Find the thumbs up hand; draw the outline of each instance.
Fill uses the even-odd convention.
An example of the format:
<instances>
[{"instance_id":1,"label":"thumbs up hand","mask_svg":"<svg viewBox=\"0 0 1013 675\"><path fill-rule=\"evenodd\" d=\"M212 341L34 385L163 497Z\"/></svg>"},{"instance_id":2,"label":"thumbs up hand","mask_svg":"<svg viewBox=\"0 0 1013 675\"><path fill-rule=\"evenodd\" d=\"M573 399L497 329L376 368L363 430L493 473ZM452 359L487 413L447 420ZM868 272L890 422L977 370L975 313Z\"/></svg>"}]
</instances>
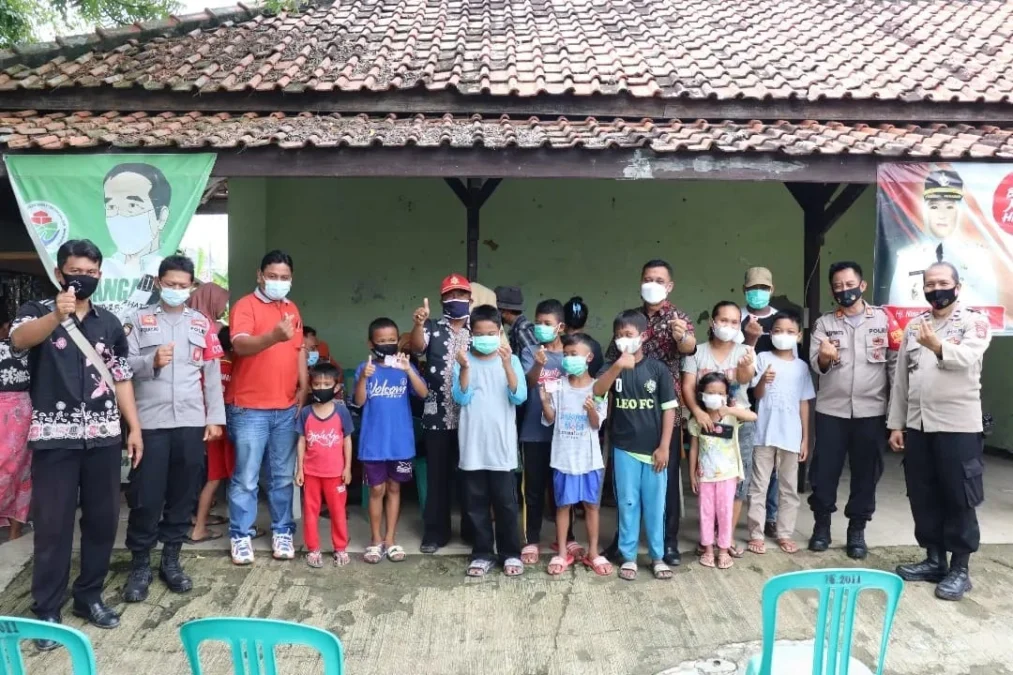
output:
<instances>
[{"instance_id":1,"label":"thumbs up hand","mask_svg":"<svg viewBox=\"0 0 1013 675\"><path fill-rule=\"evenodd\" d=\"M56 308L57 317L61 322L74 313L76 306L76 290L74 286L68 286L68 288L60 293L56 297Z\"/></svg>"},{"instance_id":2,"label":"thumbs up hand","mask_svg":"<svg viewBox=\"0 0 1013 675\"><path fill-rule=\"evenodd\" d=\"M547 362L547 354L546 350L544 346L540 346L534 355L535 361L539 366L545 366Z\"/></svg>"},{"instance_id":3,"label":"thumbs up hand","mask_svg":"<svg viewBox=\"0 0 1013 675\"><path fill-rule=\"evenodd\" d=\"M430 317L430 310L428 298L424 298L424 302L423 306L417 309L413 315L413 319L416 325L423 325Z\"/></svg>"},{"instance_id":4,"label":"thumbs up hand","mask_svg":"<svg viewBox=\"0 0 1013 675\"><path fill-rule=\"evenodd\" d=\"M839 359L839 355L838 350L834 344L828 339L824 339L819 346L819 356L824 358L833 363L837 362Z\"/></svg>"},{"instance_id":5,"label":"thumbs up hand","mask_svg":"<svg viewBox=\"0 0 1013 675\"><path fill-rule=\"evenodd\" d=\"M776 375L776 373L770 364L766 369L763 374L763 382L768 385L774 382Z\"/></svg>"},{"instance_id":6,"label":"thumbs up hand","mask_svg":"<svg viewBox=\"0 0 1013 675\"><path fill-rule=\"evenodd\" d=\"M367 363L363 371L363 375L368 378L373 376L376 371L376 367L373 361L373 355L368 355Z\"/></svg>"}]
</instances>

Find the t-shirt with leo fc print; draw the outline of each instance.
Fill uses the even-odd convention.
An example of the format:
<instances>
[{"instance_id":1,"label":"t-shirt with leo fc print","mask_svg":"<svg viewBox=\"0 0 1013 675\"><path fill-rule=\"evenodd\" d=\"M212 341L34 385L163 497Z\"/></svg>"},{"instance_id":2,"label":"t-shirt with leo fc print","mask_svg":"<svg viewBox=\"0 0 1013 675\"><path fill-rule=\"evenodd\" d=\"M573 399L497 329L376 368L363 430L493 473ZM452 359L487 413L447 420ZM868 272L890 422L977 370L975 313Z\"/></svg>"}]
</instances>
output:
<instances>
[{"instance_id":1,"label":"t-shirt with leo fc print","mask_svg":"<svg viewBox=\"0 0 1013 675\"><path fill-rule=\"evenodd\" d=\"M334 403L332 412L324 418L319 417L314 410L314 405L307 406L302 409L297 429L300 436L305 438L306 448L304 463L304 474L324 478L342 477L344 469L344 438L354 432L354 423L348 410L344 404Z\"/></svg>"}]
</instances>

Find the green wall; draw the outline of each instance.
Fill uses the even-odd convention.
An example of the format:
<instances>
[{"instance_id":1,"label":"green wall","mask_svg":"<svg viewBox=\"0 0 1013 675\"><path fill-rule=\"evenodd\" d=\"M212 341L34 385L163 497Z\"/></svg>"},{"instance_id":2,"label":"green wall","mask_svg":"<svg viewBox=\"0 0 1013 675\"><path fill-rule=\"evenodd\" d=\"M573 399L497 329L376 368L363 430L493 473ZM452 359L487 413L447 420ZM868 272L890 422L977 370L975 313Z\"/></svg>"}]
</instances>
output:
<instances>
[{"instance_id":1,"label":"green wall","mask_svg":"<svg viewBox=\"0 0 1013 675\"><path fill-rule=\"evenodd\" d=\"M612 319L619 310L639 304L639 271L644 260L664 257L675 266L674 302L703 327L707 310L719 299L740 300L744 268L761 264L773 270L778 293L799 306L803 303L802 214L786 189L777 183L633 181L505 180L482 210L478 279L487 286L518 285L523 289L530 313L540 298L582 295L592 311L588 330L605 343ZM281 247L292 253L296 266L293 299L299 303L305 322L317 328L343 366L350 368L366 357L366 327L374 317L387 315L407 329L412 311L427 296L436 309L440 279L451 272L465 273L465 211L455 196L442 180L318 179L230 180L230 280L234 294L249 288L262 252ZM871 278L875 221L874 190L869 190L832 229L823 248L823 262L851 258L862 264ZM985 406L997 420L997 432L989 443L1013 449L1013 413L999 403L1013 397L1013 385L1001 376L1011 356L1009 340L998 339L986 357ZM827 309L830 303L826 280L820 279Z\"/></svg>"}]
</instances>

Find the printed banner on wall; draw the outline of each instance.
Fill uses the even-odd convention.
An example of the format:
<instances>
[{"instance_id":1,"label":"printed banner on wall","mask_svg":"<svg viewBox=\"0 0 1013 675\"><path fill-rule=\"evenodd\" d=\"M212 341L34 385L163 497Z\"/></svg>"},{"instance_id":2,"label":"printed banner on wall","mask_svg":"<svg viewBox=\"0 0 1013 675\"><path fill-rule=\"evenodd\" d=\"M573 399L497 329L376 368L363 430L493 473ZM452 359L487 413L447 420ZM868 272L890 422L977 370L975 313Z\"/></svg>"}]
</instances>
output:
<instances>
[{"instance_id":1,"label":"printed banner on wall","mask_svg":"<svg viewBox=\"0 0 1013 675\"><path fill-rule=\"evenodd\" d=\"M877 238L875 252L875 303L886 306L902 326L929 307L922 292L923 271L935 261L944 261L954 264L961 277L960 301L965 305L986 313L996 334L1013 335L1013 164L955 163L881 164L878 169L877 213Z\"/></svg>"},{"instance_id":2,"label":"printed banner on wall","mask_svg":"<svg viewBox=\"0 0 1013 675\"><path fill-rule=\"evenodd\" d=\"M26 227L53 282L57 249L68 239L91 239L103 252L102 279L92 299L97 304L110 310L123 320L131 310L156 302L157 294L154 284L161 259L175 252L199 204L215 159L213 154L133 155L9 155L4 158Z\"/></svg>"}]
</instances>

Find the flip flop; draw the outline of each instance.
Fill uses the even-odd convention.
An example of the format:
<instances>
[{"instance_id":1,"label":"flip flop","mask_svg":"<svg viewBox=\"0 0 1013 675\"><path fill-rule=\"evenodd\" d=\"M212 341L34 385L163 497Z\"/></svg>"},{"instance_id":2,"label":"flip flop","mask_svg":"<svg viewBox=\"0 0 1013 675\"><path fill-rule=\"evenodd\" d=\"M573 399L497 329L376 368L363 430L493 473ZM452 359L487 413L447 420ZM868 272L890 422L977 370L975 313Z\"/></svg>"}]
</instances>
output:
<instances>
[{"instance_id":1,"label":"flip flop","mask_svg":"<svg viewBox=\"0 0 1013 675\"><path fill-rule=\"evenodd\" d=\"M207 517L206 522L206 526L218 526L227 524L230 522L229 519L222 516L212 514Z\"/></svg>"},{"instance_id":2,"label":"flip flop","mask_svg":"<svg viewBox=\"0 0 1013 675\"><path fill-rule=\"evenodd\" d=\"M734 564L731 556L728 551L722 551L718 553L717 562L717 568L723 570L731 568Z\"/></svg>"},{"instance_id":3,"label":"flip flop","mask_svg":"<svg viewBox=\"0 0 1013 675\"><path fill-rule=\"evenodd\" d=\"M586 556L582 561L585 566L591 569L599 576L611 576L614 570L612 565L605 556L600 555L593 559L593 560Z\"/></svg>"},{"instance_id":4,"label":"flip flop","mask_svg":"<svg viewBox=\"0 0 1013 675\"><path fill-rule=\"evenodd\" d=\"M209 531L207 535L198 539L194 539L187 535L184 540L187 544L194 545L219 539L223 537L223 534L219 532Z\"/></svg>"},{"instance_id":5,"label":"flip flop","mask_svg":"<svg viewBox=\"0 0 1013 675\"><path fill-rule=\"evenodd\" d=\"M778 539L777 542L780 549L787 554L793 554L797 553L799 549L798 544L794 540L790 539Z\"/></svg>"},{"instance_id":6,"label":"flip flop","mask_svg":"<svg viewBox=\"0 0 1013 675\"><path fill-rule=\"evenodd\" d=\"M761 539L757 539L748 541L747 550L750 552L756 554L765 554L766 550L765 541Z\"/></svg>"}]
</instances>

